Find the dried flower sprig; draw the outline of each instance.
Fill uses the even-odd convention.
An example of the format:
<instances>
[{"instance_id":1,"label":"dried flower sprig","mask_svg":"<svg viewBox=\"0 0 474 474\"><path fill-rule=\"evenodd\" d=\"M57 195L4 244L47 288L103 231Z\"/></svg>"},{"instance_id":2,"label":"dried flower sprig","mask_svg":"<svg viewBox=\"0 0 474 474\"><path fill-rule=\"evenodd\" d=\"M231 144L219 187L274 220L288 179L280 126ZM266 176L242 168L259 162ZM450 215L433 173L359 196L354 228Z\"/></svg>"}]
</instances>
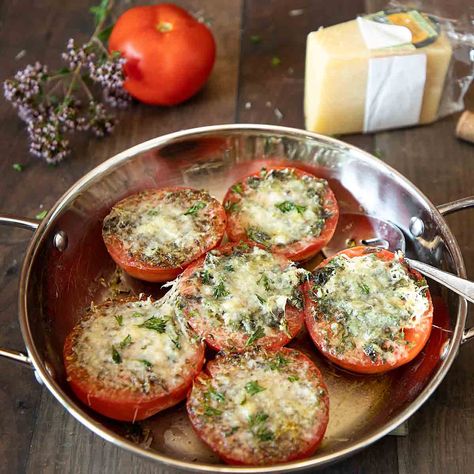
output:
<instances>
[{"instance_id":1,"label":"dried flower sprig","mask_svg":"<svg viewBox=\"0 0 474 474\"><path fill-rule=\"evenodd\" d=\"M69 39L65 50L61 56L66 66L60 69L50 72L47 66L37 62L18 71L13 78L7 79L4 83L4 95L17 111L20 118L25 122L30 143L30 153L50 163L58 163L71 152L68 136L81 131L89 131L96 136L101 137L111 132L116 122L116 118L109 108L123 108L129 105L131 98L123 87L123 60L119 54L110 54L105 45L113 25L106 27L114 0L101 0L100 4L90 9L95 18L95 30L87 42L78 46L73 39Z\"/></svg>"}]
</instances>

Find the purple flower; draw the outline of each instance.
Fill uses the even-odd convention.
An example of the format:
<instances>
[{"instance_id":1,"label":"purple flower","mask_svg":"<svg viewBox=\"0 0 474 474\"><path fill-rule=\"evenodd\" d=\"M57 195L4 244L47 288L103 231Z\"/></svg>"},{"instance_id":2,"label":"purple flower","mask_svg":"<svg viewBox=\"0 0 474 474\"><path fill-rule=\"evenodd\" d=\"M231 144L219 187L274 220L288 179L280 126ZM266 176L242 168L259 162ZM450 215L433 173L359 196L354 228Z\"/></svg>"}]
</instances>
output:
<instances>
[{"instance_id":1,"label":"purple flower","mask_svg":"<svg viewBox=\"0 0 474 474\"><path fill-rule=\"evenodd\" d=\"M6 100L10 101L15 108L29 106L39 93L40 93L42 84L47 77L47 67L37 62L33 65L27 65L24 70L19 70L15 75L13 79L7 79L4 83L4 95Z\"/></svg>"}]
</instances>

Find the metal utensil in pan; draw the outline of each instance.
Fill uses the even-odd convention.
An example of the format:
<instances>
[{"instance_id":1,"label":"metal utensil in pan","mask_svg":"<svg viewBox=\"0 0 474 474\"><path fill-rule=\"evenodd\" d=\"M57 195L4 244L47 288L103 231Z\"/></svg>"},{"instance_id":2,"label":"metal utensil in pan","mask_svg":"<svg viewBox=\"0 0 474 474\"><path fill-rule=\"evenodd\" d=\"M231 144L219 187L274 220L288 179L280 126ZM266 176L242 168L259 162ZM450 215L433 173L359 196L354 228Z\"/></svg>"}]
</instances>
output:
<instances>
[{"instance_id":1,"label":"metal utensil in pan","mask_svg":"<svg viewBox=\"0 0 474 474\"><path fill-rule=\"evenodd\" d=\"M424 352L410 364L378 377L351 376L334 368L318 355L306 334L300 334L292 344L311 355L324 374L331 400L330 422L323 444L312 457L282 465L250 468L224 465L193 433L182 404L159 414L139 425L152 436L142 445L128 438L126 425L103 418L75 399L66 381L62 359L62 348L65 337L90 303L104 297L104 282L111 281L115 268L101 240L101 222L112 205L125 196L144 188L184 185L207 189L218 198L222 198L227 187L240 177L261 168L268 159L300 167L328 180L337 197L342 213L361 212L388 220L404 231L407 255L465 278L466 274L460 248L441 214L474 206L474 198L468 198L438 209L410 182L383 162L352 146L331 138L289 128L248 124L215 126L179 132L154 139L129 149L104 162L81 179L60 198L42 222L0 214L0 223L27 228L34 232L23 262L19 285L19 321L27 353L1 349L0 355L31 366L41 381L70 413L91 430L116 445L159 462L196 472L286 472L322 466L337 461L367 446L394 429L414 413L443 380L462 343L474 338L474 329L465 329L467 306L465 299L432 285L435 310L435 326ZM152 285L145 287L135 281L127 281L116 291L157 291ZM422 223L417 232L410 231L413 218Z\"/></svg>"},{"instance_id":2,"label":"metal utensil in pan","mask_svg":"<svg viewBox=\"0 0 474 474\"><path fill-rule=\"evenodd\" d=\"M404 254L406 249L404 233L395 225L387 221L368 215L357 213L345 213L340 215L337 229L334 237L322 251L326 257L330 257L339 251L351 246L360 245L374 246L384 248L393 251L401 250ZM474 282L459 277L450 273L414 259L406 258L411 267L417 270L424 275L429 277L460 295L469 301L474 303Z\"/></svg>"}]
</instances>

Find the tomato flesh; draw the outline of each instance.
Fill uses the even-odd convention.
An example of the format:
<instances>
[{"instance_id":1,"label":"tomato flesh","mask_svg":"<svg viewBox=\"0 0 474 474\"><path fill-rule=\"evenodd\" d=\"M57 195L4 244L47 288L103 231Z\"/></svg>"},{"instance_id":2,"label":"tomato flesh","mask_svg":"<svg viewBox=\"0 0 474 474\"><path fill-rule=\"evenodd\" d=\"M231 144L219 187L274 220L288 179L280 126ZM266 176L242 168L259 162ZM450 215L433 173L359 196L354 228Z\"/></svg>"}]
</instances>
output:
<instances>
[{"instance_id":1,"label":"tomato flesh","mask_svg":"<svg viewBox=\"0 0 474 474\"><path fill-rule=\"evenodd\" d=\"M335 196L329 186L326 186L326 190L322 199L323 203L323 210L330 216L326 218L323 228L318 236L308 237L284 246L274 245L270 247L270 252L282 255L291 260L296 261L304 261L309 259L316 255L330 240L334 234L337 225L339 214L339 210ZM238 213L231 212L227 211L227 233L230 240L235 242L244 241L254 242L247 236L247 230L239 220ZM233 191L236 184L240 184L245 192L249 187L247 181L249 178L261 176L259 171L246 176L229 188L224 198L224 206L226 209L233 205L241 202L241 196ZM286 166L271 166L266 171L277 170L291 169L297 177L309 176L315 178L312 174L299 169Z\"/></svg>"},{"instance_id":2,"label":"tomato flesh","mask_svg":"<svg viewBox=\"0 0 474 474\"><path fill-rule=\"evenodd\" d=\"M404 339L408 347L405 353L397 354L397 359L394 363L380 360L372 361L370 357L361 352L356 356L347 357L345 353L335 355L327 349L325 334L331 334L331 320L327 321L322 318L316 319L314 315L318 313L318 304L311 296L312 284L310 280L304 284L305 313L305 322L310 335L315 345L324 356L337 365L352 372L367 374L383 373L394 369L411 361L419 354L426 344L430 336L433 316L433 306L430 294L427 290L428 308L422 317L420 323L416 328L404 328ZM322 268L337 256L343 254L350 258L362 256L373 252L379 260L386 261L393 261L395 253L382 249L375 249L361 246L343 250L321 262L315 270ZM410 274L418 281L423 278L416 270L409 269Z\"/></svg>"}]
</instances>

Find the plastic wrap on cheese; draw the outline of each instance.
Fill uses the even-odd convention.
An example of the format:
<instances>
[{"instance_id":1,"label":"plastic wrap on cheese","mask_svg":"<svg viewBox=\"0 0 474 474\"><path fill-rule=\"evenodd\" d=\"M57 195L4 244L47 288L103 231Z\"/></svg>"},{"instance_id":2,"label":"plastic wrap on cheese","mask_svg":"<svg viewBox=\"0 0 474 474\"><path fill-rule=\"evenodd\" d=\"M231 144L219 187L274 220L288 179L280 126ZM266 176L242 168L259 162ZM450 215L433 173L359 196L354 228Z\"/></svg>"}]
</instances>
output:
<instances>
[{"instance_id":1,"label":"plastic wrap on cheese","mask_svg":"<svg viewBox=\"0 0 474 474\"><path fill-rule=\"evenodd\" d=\"M307 41L305 83L305 123L308 130L328 135L367 132L426 123L436 120L445 81L452 54L451 43L441 30L435 30L429 20L418 29L418 23L410 28L404 27L404 17L396 17L397 24L391 24L384 19L385 12L364 17L309 33ZM417 12L421 23L425 19Z\"/></svg>"}]
</instances>

